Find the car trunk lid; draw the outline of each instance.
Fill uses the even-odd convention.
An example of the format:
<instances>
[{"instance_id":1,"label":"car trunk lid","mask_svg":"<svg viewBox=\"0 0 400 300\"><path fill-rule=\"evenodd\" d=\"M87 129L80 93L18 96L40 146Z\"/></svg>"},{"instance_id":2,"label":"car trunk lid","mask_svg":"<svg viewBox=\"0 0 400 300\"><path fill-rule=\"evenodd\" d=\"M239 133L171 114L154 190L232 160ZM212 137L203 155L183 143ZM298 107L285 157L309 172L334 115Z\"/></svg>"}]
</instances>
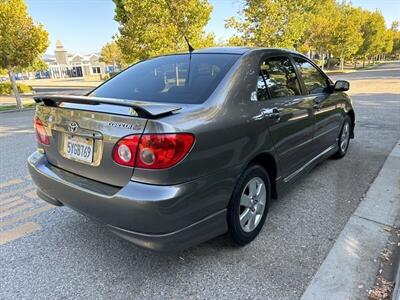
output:
<instances>
[{"instance_id":1,"label":"car trunk lid","mask_svg":"<svg viewBox=\"0 0 400 300\"><path fill-rule=\"evenodd\" d=\"M83 177L116 186L123 186L131 179L133 172L133 168L117 164L112 157L114 146L124 136L135 134L141 135L145 128L148 118L156 118L180 109L175 106L141 102L137 101L127 101L121 100L122 104L115 99L110 99L80 96L35 96L35 101L41 103L36 110L36 116L44 125L49 135L50 145L42 145L49 163L57 167Z\"/></svg>"}]
</instances>

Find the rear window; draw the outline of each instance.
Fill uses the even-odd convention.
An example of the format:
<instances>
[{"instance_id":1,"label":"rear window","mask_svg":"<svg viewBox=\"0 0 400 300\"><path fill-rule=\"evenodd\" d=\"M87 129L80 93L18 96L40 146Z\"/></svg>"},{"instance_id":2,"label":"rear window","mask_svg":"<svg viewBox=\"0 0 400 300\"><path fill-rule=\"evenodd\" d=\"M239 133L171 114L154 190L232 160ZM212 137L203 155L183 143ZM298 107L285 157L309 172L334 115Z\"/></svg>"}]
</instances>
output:
<instances>
[{"instance_id":1,"label":"rear window","mask_svg":"<svg viewBox=\"0 0 400 300\"><path fill-rule=\"evenodd\" d=\"M212 93L225 75L239 57L239 55L216 54L192 54L191 59L188 53L179 55L162 56L137 63L105 83L93 91L89 96L158 102L185 103L191 103L195 104L204 102Z\"/></svg>"}]
</instances>

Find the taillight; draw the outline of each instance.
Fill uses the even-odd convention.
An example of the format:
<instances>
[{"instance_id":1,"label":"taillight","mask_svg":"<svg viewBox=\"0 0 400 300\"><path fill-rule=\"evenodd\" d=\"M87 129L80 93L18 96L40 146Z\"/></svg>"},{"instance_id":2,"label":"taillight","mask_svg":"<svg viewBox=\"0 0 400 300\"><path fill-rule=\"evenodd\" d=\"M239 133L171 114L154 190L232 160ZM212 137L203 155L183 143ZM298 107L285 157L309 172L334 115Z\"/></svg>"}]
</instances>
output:
<instances>
[{"instance_id":1,"label":"taillight","mask_svg":"<svg viewBox=\"0 0 400 300\"><path fill-rule=\"evenodd\" d=\"M136 152L140 138L140 136L138 135L133 135L122 138L114 147L113 152L113 160L119 164L127 166L134 166L134 164L136 156Z\"/></svg>"},{"instance_id":2,"label":"taillight","mask_svg":"<svg viewBox=\"0 0 400 300\"><path fill-rule=\"evenodd\" d=\"M194 135L187 133L176 133L174 134L145 134L140 137L139 135L133 135L125 137L118 142L114 148L113 155L114 161L122 165L150 169L162 169L172 167L178 163L188 154L194 143Z\"/></svg>"},{"instance_id":3,"label":"taillight","mask_svg":"<svg viewBox=\"0 0 400 300\"><path fill-rule=\"evenodd\" d=\"M50 143L49 137L47 133L46 128L42 121L40 119L36 118L34 123L34 127L36 132L37 141L40 143L44 145L49 145Z\"/></svg>"}]
</instances>

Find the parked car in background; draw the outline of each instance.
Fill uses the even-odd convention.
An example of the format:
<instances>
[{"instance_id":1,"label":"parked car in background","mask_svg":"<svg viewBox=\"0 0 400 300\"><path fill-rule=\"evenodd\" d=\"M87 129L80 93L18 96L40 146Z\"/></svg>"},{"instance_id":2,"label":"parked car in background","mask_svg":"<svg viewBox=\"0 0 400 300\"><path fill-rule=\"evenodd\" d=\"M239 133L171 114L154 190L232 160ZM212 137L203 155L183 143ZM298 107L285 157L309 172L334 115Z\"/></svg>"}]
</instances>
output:
<instances>
[{"instance_id":1,"label":"parked car in background","mask_svg":"<svg viewBox=\"0 0 400 300\"><path fill-rule=\"evenodd\" d=\"M183 249L228 232L237 244L244 245L250 242L258 235L266 219L271 198L278 198L282 190L303 176L316 164L329 157L341 158L346 155L350 140L354 135L355 115L350 98L344 93L350 88L347 81L332 82L313 62L299 53L280 49L250 48L209 48L183 54L166 55L139 62L104 83L85 96L44 95L34 97L38 103L35 118L38 148L28 159L28 166L39 196L53 205L65 205L103 222L112 232L142 247L160 251Z\"/></svg>"}]
</instances>

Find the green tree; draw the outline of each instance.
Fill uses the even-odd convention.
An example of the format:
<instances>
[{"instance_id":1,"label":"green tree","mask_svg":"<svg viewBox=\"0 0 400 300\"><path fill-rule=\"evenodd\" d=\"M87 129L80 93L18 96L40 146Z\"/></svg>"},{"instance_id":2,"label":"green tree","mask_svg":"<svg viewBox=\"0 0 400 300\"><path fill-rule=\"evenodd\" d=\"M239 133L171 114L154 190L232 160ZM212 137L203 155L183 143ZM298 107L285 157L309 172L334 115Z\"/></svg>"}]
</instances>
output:
<instances>
[{"instance_id":1,"label":"green tree","mask_svg":"<svg viewBox=\"0 0 400 300\"><path fill-rule=\"evenodd\" d=\"M120 36L117 41L123 54L124 58L127 62L131 62L157 55L184 50L188 48L183 36L186 35L193 47L198 48L210 46L214 44L214 35L205 33L204 29L210 18L212 7L207 0L113 0L116 5L115 13L115 19L120 25L119 30Z\"/></svg>"},{"instance_id":2,"label":"green tree","mask_svg":"<svg viewBox=\"0 0 400 300\"><path fill-rule=\"evenodd\" d=\"M391 26L390 30L392 34L393 40L393 44L391 53L396 59L400 54L400 22L398 21L394 21Z\"/></svg>"},{"instance_id":3,"label":"green tree","mask_svg":"<svg viewBox=\"0 0 400 300\"><path fill-rule=\"evenodd\" d=\"M386 29L384 33L384 44L382 50L383 56L385 60L386 55L391 53L393 49L394 43L394 33L390 29Z\"/></svg>"},{"instance_id":4,"label":"green tree","mask_svg":"<svg viewBox=\"0 0 400 300\"><path fill-rule=\"evenodd\" d=\"M240 19L233 17L226 20L225 27L234 29L238 32L228 41L232 45L237 45L273 47L295 48L299 43L302 38L304 33L310 25L309 20L317 1L307 0L244 0L244 6L240 14L244 16Z\"/></svg>"},{"instance_id":5,"label":"green tree","mask_svg":"<svg viewBox=\"0 0 400 300\"><path fill-rule=\"evenodd\" d=\"M23 0L0 0L0 68L7 69L8 74L13 87L13 90L16 97L17 108L23 108L20 96L16 85L14 72L16 68L26 68L32 65L37 58L48 48L48 34L42 25L34 23L32 19L28 14L27 8Z\"/></svg>"},{"instance_id":6,"label":"green tree","mask_svg":"<svg viewBox=\"0 0 400 300\"><path fill-rule=\"evenodd\" d=\"M362 34L363 41L359 48L357 52L357 56L363 58L363 66L365 65L365 61L367 58L374 57L382 53L384 48L385 42L385 21L381 13L377 11L373 12L363 10L361 13L361 25L360 30Z\"/></svg>"},{"instance_id":7,"label":"green tree","mask_svg":"<svg viewBox=\"0 0 400 300\"><path fill-rule=\"evenodd\" d=\"M321 67L323 68L325 63L324 59L327 52L332 51L332 37L337 29L340 19L339 13L337 8L337 4L335 0L325 0L317 3L313 9L313 14L309 16L310 25L307 31L304 33L302 43L298 50L303 52L310 51L314 51L318 52L321 59Z\"/></svg>"},{"instance_id":8,"label":"green tree","mask_svg":"<svg viewBox=\"0 0 400 300\"><path fill-rule=\"evenodd\" d=\"M333 54L340 59L340 67L343 71L345 60L353 57L358 50L363 41L361 30L360 32L362 22L361 15L361 8L355 8L350 5L346 3L342 3L338 5L339 19L338 25L335 31L332 36L332 42L331 46Z\"/></svg>"},{"instance_id":9,"label":"green tree","mask_svg":"<svg viewBox=\"0 0 400 300\"><path fill-rule=\"evenodd\" d=\"M39 57L35 59L31 65L27 67L22 69L21 71L35 72L38 71L44 71L48 70L48 64ZM17 70L19 70L18 68Z\"/></svg>"},{"instance_id":10,"label":"green tree","mask_svg":"<svg viewBox=\"0 0 400 300\"><path fill-rule=\"evenodd\" d=\"M112 64L114 72L115 72L117 66L121 67L122 61L122 53L118 45L115 41L114 41L107 43L102 47L100 56L100 60L108 64Z\"/></svg>"}]
</instances>

